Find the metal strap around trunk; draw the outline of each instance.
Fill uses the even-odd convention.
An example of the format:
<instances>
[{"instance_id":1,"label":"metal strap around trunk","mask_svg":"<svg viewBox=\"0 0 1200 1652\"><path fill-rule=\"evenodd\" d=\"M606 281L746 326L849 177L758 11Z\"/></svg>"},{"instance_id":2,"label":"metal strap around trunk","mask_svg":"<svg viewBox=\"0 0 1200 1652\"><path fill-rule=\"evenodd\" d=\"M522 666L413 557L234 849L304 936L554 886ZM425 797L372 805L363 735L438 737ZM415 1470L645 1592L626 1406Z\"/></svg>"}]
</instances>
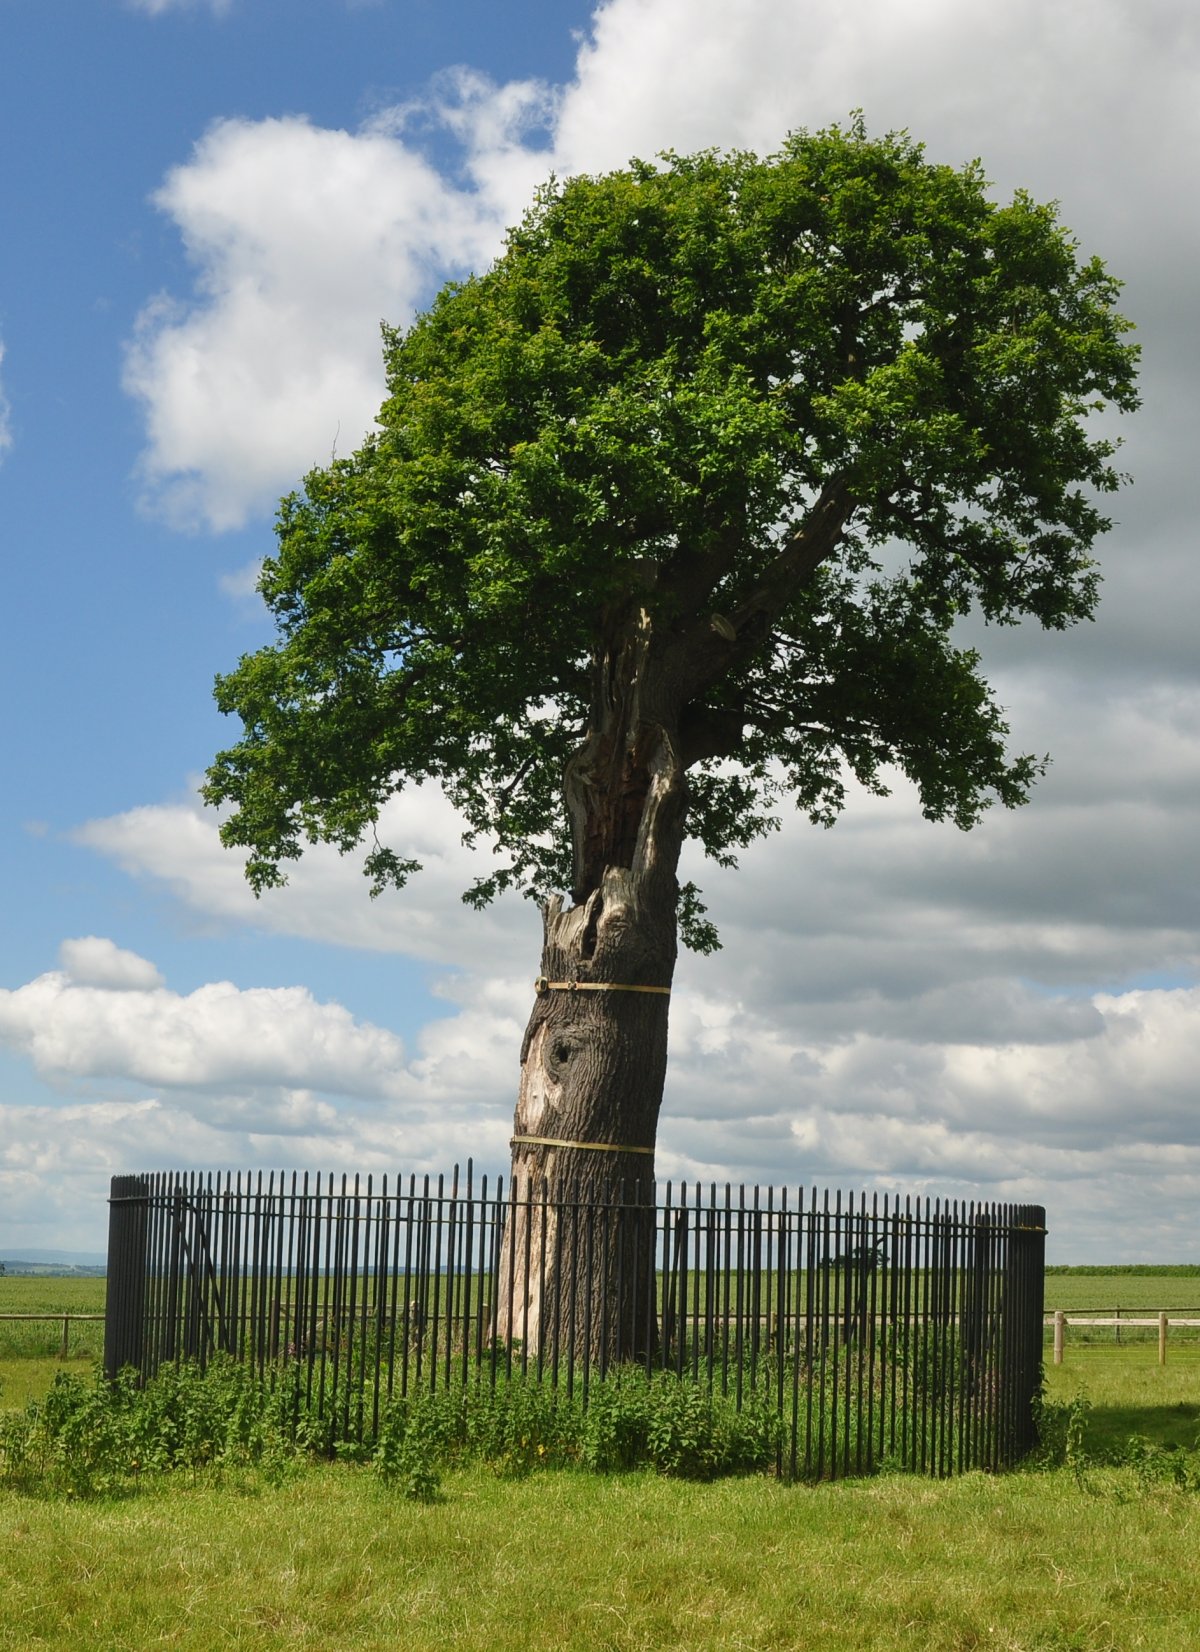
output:
<instances>
[{"instance_id":1,"label":"metal strap around trunk","mask_svg":"<svg viewBox=\"0 0 1200 1652\"><path fill-rule=\"evenodd\" d=\"M510 1140L510 1146L525 1145L538 1145L586 1150L645 1154L652 1155L656 1149L651 1146L624 1145L611 1143L596 1143L529 1135L515 1135Z\"/></svg>"},{"instance_id":2,"label":"metal strap around trunk","mask_svg":"<svg viewBox=\"0 0 1200 1652\"><path fill-rule=\"evenodd\" d=\"M637 985L603 982L551 981L542 975L535 980L534 987L536 995L542 996L551 991L583 992L624 991L654 994L669 995L672 989L668 986L650 985Z\"/></svg>"}]
</instances>

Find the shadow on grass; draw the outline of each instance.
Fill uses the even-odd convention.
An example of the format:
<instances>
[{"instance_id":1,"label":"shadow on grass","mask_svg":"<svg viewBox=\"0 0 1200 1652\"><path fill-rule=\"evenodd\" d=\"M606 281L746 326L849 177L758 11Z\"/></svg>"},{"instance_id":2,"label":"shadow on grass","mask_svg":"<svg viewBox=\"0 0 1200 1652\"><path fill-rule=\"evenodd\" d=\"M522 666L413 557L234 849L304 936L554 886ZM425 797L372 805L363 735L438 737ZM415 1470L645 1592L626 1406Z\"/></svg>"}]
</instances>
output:
<instances>
[{"instance_id":1,"label":"shadow on grass","mask_svg":"<svg viewBox=\"0 0 1200 1652\"><path fill-rule=\"evenodd\" d=\"M1140 1436L1154 1444L1165 1448L1190 1449L1197 1447L1200 1431L1200 1403L1180 1402L1162 1406L1094 1404L1088 1415L1084 1431L1084 1444L1090 1452L1102 1453L1121 1449L1133 1435Z\"/></svg>"}]
</instances>

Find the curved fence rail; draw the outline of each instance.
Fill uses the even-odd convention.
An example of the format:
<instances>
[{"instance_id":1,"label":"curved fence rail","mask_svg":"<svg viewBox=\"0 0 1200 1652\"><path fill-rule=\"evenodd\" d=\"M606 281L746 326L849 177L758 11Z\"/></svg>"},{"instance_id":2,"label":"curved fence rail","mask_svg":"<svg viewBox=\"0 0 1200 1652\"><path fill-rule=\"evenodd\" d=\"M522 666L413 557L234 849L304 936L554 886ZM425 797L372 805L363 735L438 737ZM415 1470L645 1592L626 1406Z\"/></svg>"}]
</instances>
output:
<instances>
[{"instance_id":1,"label":"curved fence rail","mask_svg":"<svg viewBox=\"0 0 1200 1652\"><path fill-rule=\"evenodd\" d=\"M390 1398L425 1387L537 1380L586 1403L598 1384L619 1381L633 1364L778 1413L778 1469L788 1477L823 1478L868 1472L885 1462L935 1476L1014 1463L1034 1442L1033 1405L1041 1380L1045 1221L1043 1208L681 1184L597 1203L575 1198L569 1189L476 1181L467 1173L400 1180L283 1174L158 1174L112 1179L105 1362L109 1375L131 1365L146 1379L165 1363L230 1356L274 1382L287 1370L303 1406L335 1421L340 1437L370 1439ZM604 1300L616 1292L633 1312L607 1314Z\"/></svg>"}]
</instances>

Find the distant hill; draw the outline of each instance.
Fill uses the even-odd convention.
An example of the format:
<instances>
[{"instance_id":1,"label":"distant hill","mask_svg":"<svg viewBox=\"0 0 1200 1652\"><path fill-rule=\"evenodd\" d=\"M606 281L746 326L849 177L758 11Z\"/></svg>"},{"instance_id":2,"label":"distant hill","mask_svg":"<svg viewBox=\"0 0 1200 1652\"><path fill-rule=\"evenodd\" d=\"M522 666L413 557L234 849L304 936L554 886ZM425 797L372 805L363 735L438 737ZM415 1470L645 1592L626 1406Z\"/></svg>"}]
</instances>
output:
<instances>
[{"instance_id":1,"label":"distant hill","mask_svg":"<svg viewBox=\"0 0 1200 1652\"><path fill-rule=\"evenodd\" d=\"M98 1253L63 1251L31 1248L14 1255L0 1252L0 1263L9 1276L29 1275L62 1276L76 1275L85 1276L105 1275L106 1271L106 1257Z\"/></svg>"}]
</instances>

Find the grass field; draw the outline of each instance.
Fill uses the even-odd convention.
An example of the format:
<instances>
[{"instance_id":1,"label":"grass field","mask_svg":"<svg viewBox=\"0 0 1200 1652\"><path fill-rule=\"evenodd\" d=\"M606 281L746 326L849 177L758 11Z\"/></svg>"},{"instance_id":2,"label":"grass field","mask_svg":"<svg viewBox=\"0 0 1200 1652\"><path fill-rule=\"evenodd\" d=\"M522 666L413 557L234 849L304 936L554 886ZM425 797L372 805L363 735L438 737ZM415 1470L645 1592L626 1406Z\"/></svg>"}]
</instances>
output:
<instances>
[{"instance_id":1,"label":"grass field","mask_svg":"<svg viewBox=\"0 0 1200 1652\"><path fill-rule=\"evenodd\" d=\"M1200 1598L1193 1575L1200 1536L1200 1498L1170 1488L1142 1485L1132 1469L1096 1471L1082 1484L1067 1470L933 1483L896 1478L792 1489L761 1478L697 1485L639 1475L606 1478L565 1471L513 1482L478 1469L448 1476L443 1501L428 1507L386 1499L364 1473L342 1466L312 1469L284 1487L182 1487L121 1502L81 1505L0 1497L0 1649L200 1649L447 1652L541 1652L820 1648L825 1652L998 1648L1011 1652L1200 1647Z\"/></svg>"},{"instance_id":2,"label":"grass field","mask_svg":"<svg viewBox=\"0 0 1200 1652\"><path fill-rule=\"evenodd\" d=\"M1069 1328L1065 1364L1055 1368L1050 1361L1051 1330L1047 1327L1047 1395L1066 1400L1082 1389L1093 1397L1095 1409L1091 1425L1105 1436L1139 1431L1164 1442L1179 1435L1178 1415L1185 1434L1193 1398L1200 1396L1200 1332L1172 1331L1167 1367L1159 1369L1156 1359L1157 1330L1122 1329L1119 1344L1111 1327L1091 1331ZM1146 1315L1165 1310L1200 1318L1200 1274L1070 1274L1051 1274L1046 1281L1047 1313L1061 1307L1068 1314L1110 1314L1118 1305L1123 1312ZM45 1391L61 1364L62 1320L56 1317L42 1321L0 1321L0 1406L17 1406ZM107 1281L100 1277L0 1277L0 1314L103 1314ZM103 1324L72 1321L69 1330L70 1368L85 1371L103 1352ZM1134 1416L1143 1420L1135 1431Z\"/></svg>"},{"instance_id":3,"label":"grass field","mask_svg":"<svg viewBox=\"0 0 1200 1652\"><path fill-rule=\"evenodd\" d=\"M107 1282L103 1276L22 1276L0 1275L0 1312L61 1313L104 1313Z\"/></svg>"},{"instance_id":4,"label":"grass field","mask_svg":"<svg viewBox=\"0 0 1200 1652\"><path fill-rule=\"evenodd\" d=\"M0 1277L0 1314L37 1314L56 1315L104 1314L107 1281L102 1277L6 1276ZM39 1320L0 1320L0 1376L8 1361L24 1359L52 1360L61 1353L64 1331L62 1318ZM70 1321L67 1327L68 1354L71 1361L90 1362L103 1356L104 1328L102 1321ZM10 1382L7 1401L0 1399L0 1403L13 1403Z\"/></svg>"},{"instance_id":5,"label":"grass field","mask_svg":"<svg viewBox=\"0 0 1200 1652\"><path fill-rule=\"evenodd\" d=\"M1048 1274L1045 1283L1045 1300L1047 1312L1111 1314L1118 1307L1122 1312L1139 1313L1177 1312L1200 1318L1200 1275L1152 1274L1098 1274Z\"/></svg>"},{"instance_id":6,"label":"grass field","mask_svg":"<svg viewBox=\"0 0 1200 1652\"><path fill-rule=\"evenodd\" d=\"M764 1652L817 1645L824 1652L972 1652L1128 1652L1141 1647L1200 1652L1200 1592L1193 1581L1200 1542L1200 1494L1128 1466L1075 1465L934 1482L899 1476L795 1488L759 1476L701 1485L640 1474L606 1477L565 1470L515 1480L478 1467L446 1474L441 1501L425 1507L388 1495L370 1474L346 1464L306 1467L279 1487L245 1472L216 1483L179 1474L125 1499L83 1503L0 1494L0 1651L200 1649L445 1652L639 1652L652 1648ZM1200 1346L1173 1348L1166 1368L1142 1345L1069 1347L1067 1364L1047 1371L1048 1398L1068 1403L1082 1391L1090 1402L1084 1441L1096 1454L1123 1446L1134 1433L1184 1454L1200 1432ZM43 1292L44 1311L94 1311L98 1281L0 1280L0 1313ZM56 1360L7 1350L0 1321L1 1405L15 1403L49 1383Z\"/></svg>"},{"instance_id":7,"label":"grass field","mask_svg":"<svg viewBox=\"0 0 1200 1652\"><path fill-rule=\"evenodd\" d=\"M1156 1318L1163 1310L1173 1317L1200 1319L1200 1274L1086 1273L1050 1274L1045 1281L1045 1302L1048 1315L1060 1309L1068 1316L1065 1367L1078 1374L1080 1358L1113 1349L1119 1345L1132 1345L1154 1360L1158 1337L1157 1324L1129 1327L1070 1325L1071 1316ZM1200 1327L1172 1326L1169 1333L1169 1363L1200 1350ZM1046 1342L1048 1365L1054 1333L1047 1327Z\"/></svg>"},{"instance_id":8,"label":"grass field","mask_svg":"<svg viewBox=\"0 0 1200 1652\"><path fill-rule=\"evenodd\" d=\"M1062 1309L1065 1313L1110 1313L1116 1308L1132 1313L1155 1313L1164 1310L1200 1317L1200 1274L1105 1274L1051 1273L1045 1281L1046 1312ZM0 1312L81 1313L104 1312L106 1281L100 1277L0 1277ZM0 1348L4 1348L7 1329L0 1322Z\"/></svg>"},{"instance_id":9,"label":"grass field","mask_svg":"<svg viewBox=\"0 0 1200 1652\"><path fill-rule=\"evenodd\" d=\"M1200 1435L1200 1348L1194 1345L1171 1351L1166 1367L1159 1367L1155 1351L1142 1346L1109 1344L1070 1349L1062 1367L1045 1366L1045 1393L1050 1401L1069 1402L1081 1394L1090 1404L1083 1437L1088 1448L1096 1452L1116 1450L1136 1434L1159 1445L1182 1449L1194 1448Z\"/></svg>"},{"instance_id":10,"label":"grass field","mask_svg":"<svg viewBox=\"0 0 1200 1652\"><path fill-rule=\"evenodd\" d=\"M1077 1374L1082 1368L1078 1361L1121 1345L1140 1349L1141 1357L1155 1360L1158 1340L1158 1325L1092 1326L1070 1322L1072 1316L1153 1318L1165 1311L1171 1316L1200 1320L1200 1274L1116 1274L1103 1275L1077 1274L1047 1276L1045 1287L1046 1313L1062 1310L1067 1316L1064 1368ZM1200 1326L1170 1325L1167 1358L1170 1366L1200 1352ZM1054 1332L1048 1327L1045 1333L1046 1363L1050 1366Z\"/></svg>"}]
</instances>

